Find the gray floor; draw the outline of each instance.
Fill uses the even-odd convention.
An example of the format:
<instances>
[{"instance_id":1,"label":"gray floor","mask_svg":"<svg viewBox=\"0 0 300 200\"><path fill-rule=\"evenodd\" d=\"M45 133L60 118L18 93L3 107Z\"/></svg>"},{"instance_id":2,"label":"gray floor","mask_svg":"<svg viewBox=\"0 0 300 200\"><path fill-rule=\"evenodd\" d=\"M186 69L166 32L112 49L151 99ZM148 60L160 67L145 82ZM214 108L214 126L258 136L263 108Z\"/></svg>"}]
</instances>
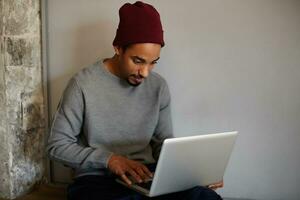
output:
<instances>
[{"instance_id":1,"label":"gray floor","mask_svg":"<svg viewBox=\"0 0 300 200\"><path fill-rule=\"evenodd\" d=\"M225 200L255 200L253 199L249 199L235 198L222 198Z\"/></svg>"}]
</instances>

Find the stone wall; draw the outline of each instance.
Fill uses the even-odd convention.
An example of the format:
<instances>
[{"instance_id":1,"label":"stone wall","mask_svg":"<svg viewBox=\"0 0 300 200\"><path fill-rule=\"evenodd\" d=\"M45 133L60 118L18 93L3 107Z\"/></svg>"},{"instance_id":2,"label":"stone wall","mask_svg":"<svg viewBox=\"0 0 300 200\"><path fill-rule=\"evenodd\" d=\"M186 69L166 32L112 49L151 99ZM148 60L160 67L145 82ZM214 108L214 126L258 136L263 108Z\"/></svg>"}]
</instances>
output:
<instances>
[{"instance_id":1,"label":"stone wall","mask_svg":"<svg viewBox=\"0 0 300 200\"><path fill-rule=\"evenodd\" d=\"M1 46L0 61L0 198L5 198L12 199L25 193L31 189L34 185L42 179L45 171L45 156L44 152L45 128L44 100L43 95L41 53L41 35L40 4L40 0L0 0L0 42Z\"/></svg>"}]
</instances>

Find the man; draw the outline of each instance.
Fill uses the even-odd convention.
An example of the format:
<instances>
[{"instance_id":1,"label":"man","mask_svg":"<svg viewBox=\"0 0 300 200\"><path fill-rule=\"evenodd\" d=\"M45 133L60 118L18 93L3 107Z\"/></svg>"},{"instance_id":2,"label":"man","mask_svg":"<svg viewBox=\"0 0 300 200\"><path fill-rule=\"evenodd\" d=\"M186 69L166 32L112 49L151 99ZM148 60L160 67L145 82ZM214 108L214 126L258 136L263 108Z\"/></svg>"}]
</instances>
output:
<instances>
[{"instance_id":1,"label":"man","mask_svg":"<svg viewBox=\"0 0 300 200\"><path fill-rule=\"evenodd\" d=\"M127 176L132 175L137 182L142 182L153 176L148 167L158 160L159 155L163 140L172 136L172 128L170 108L170 93L166 82L160 75L151 71L160 57L160 51L164 44L162 27L159 14L151 5L140 2L132 4L126 3L119 9L120 21L116 36L113 42L115 54L112 58L101 60L77 73L69 82L62 97L52 126L47 149L51 158L73 168L75 172L75 181L68 188L68 199L79 199L83 200L92 199L148 199L115 182L115 176L119 176L128 184L132 184ZM222 186L222 183L209 186L211 189L205 187L196 187L186 191L161 196L154 199L222 199L212 190Z\"/></svg>"}]
</instances>

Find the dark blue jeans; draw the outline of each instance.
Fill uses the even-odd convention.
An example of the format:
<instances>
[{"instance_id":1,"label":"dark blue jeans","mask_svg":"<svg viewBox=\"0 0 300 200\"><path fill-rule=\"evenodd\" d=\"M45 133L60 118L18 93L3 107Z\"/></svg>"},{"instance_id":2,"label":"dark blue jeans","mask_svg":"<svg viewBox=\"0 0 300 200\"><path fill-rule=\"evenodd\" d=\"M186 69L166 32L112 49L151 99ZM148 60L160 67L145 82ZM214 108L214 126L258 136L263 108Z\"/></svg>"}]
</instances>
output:
<instances>
[{"instance_id":1,"label":"dark blue jeans","mask_svg":"<svg viewBox=\"0 0 300 200\"><path fill-rule=\"evenodd\" d=\"M67 192L68 194L68 200L147 200L151 199L160 200L222 200L222 198L214 191L208 188L198 186L185 191L173 193L151 198L146 197L115 182L115 178L111 176L100 176L91 175L87 176L83 176L76 179L74 181L68 188Z\"/></svg>"}]
</instances>

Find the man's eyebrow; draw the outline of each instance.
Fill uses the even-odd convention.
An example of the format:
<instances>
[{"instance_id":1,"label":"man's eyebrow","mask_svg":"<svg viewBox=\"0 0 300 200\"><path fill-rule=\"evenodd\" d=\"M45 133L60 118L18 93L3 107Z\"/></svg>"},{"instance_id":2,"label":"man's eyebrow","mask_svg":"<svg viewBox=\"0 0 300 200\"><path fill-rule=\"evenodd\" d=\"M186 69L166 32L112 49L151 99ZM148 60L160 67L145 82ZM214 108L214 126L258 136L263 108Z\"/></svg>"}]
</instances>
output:
<instances>
[{"instance_id":1,"label":"man's eyebrow","mask_svg":"<svg viewBox=\"0 0 300 200\"><path fill-rule=\"evenodd\" d=\"M159 60L161 58L159 57L156 59L152 61L155 62Z\"/></svg>"},{"instance_id":2,"label":"man's eyebrow","mask_svg":"<svg viewBox=\"0 0 300 200\"><path fill-rule=\"evenodd\" d=\"M145 59L138 56L134 56L130 57L133 59L137 59L143 62L147 62L146 61ZM159 56L158 58L152 61L153 62L155 62L159 60L160 58Z\"/></svg>"}]
</instances>

